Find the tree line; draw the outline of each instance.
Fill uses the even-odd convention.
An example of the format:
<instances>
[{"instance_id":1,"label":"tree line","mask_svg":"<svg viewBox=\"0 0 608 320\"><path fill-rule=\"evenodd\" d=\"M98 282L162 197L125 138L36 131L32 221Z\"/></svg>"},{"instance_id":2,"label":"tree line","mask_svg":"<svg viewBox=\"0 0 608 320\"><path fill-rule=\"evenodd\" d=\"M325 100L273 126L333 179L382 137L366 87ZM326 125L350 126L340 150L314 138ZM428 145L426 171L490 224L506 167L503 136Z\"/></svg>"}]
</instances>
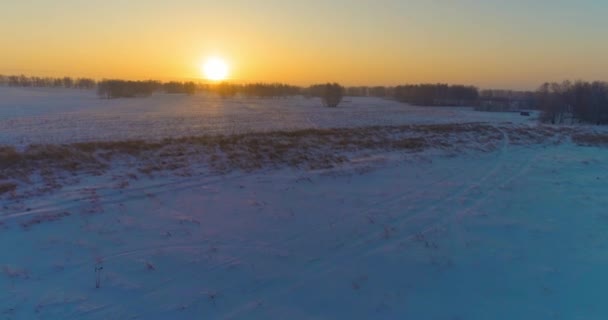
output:
<instances>
[{"instance_id":1,"label":"tree line","mask_svg":"<svg viewBox=\"0 0 608 320\"><path fill-rule=\"evenodd\" d=\"M395 87L373 86L344 87L337 83L314 84L308 87L300 87L281 84L266 84L260 83L243 85L227 83L221 83L212 85L206 85L201 91L216 93L222 97L232 97L238 95L249 97L280 97L300 95L311 97L321 97L327 106L336 107L344 95L364 97L377 97L393 99L402 102L426 106L448 106L475 105L479 98L479 92L477 88L472 86L439 84L404 85Z\"/></svg>"},{"instance_id":2,"label":"tree line","mask_svg":"<svg viewBox=\"0 0 608 320\"><path fill-rule=\"evenodd\" d=\"M353 86L345 88L346 95L356 97L380 97L384 98L390 96L392 88L383 86Z\"/></svg>"},{"instance_id":3,"label":"tree line","mask_svg":"<svg viewBox=\"0 0 608 320\"><path fill-rule=\"evenodd\" d=\"M404 85L398 86L393 89L393 97L398 101L423 106L456 106L473 105L477 103L479 96L479 92L477 88L473 86L438 84L419 84L417 85Z\"/></svg>"},{"instance_id":4,"label":"tree line","mask_svg":"<svg viewBox=\"0 0 608 320\"><path fill-rule=\"evenodd\" d=\"M110 99L117 98L148 96L155 92L163 92L171 94L186 94L191 95L199 92L216 94L222 97L242 96L256 98L279 98L300 95L310 97L319 97L327 107L337 107L344 96L375 97L391 99L402 102L422 106L476 106L484 104L492 106L517 102L516 106L541 110L541 120L555 124L572 124L578 122L608 124L608 82L571 81L544 83L534 92L502 90L478 90L475 86L439 84L410 84L395 86L358 86L344 87L336 83L317 84L306 87L295 86L281 83L263 83L237 84L225 82L219 83L180 82L176 81L164 82L151 80L137 81L110 79L98 81L88 78L56 77L42 77L19 75L0 75L0 86L92 89L97 88L98 97Z\"/></svg>"},{"instance_id":5,"label":"tree line","mask_svg":"<svg viewBox=\"0 0 608 320\"><path fill-rule=\"evenodd\" d=\"M101 98L111 99L122 98L144 97L150 95L162 87L162 83L150 80L148 81L137 81L115 80L102 80L97 85L97 95Z\"/></svg>"},{"instance_id":6,"label":"tree line","mask_svg":"<svg viewBox=\"0 0 608 320\"><path fill-rule=\"evenodd\" d=\"M91 89L97 88L99 96L103 98L114 98L147 96L155 92L162 92L174 94L193 94L197 92L215 93L223 97L230 97L238 95L247 97L276 98L300 95L311 96L320 96L319 89L325 88L326 84L314 85L307 87L303 87L280 83L263 83L237 84L224 82L218 83L179 82L173 81L164 83L159 81L150 80L140 81L134 81L115 79L106 79L98 81L88 78L54 77L30 77L23 75L14 75L8 76L0 75L0 85L24 87L53 87ZM340 91L335 86L331 89L334 95L339 92L343 95L369 97L394 98L401 101L413 103L437 99L423 97L425 89L431 86L443 86L441 85L410 85L394 87L376 86L367 86L345 87L339 85ZM449 90L457 90L457 85ZM434 90L439 93L442 90Z\"/></svg>"},{"instance_id":7,"label":"tree line","mask_svg":"<svg viewBox=\"0 0 608 320\"><path fill-rule=\"evenodd\" d=\"M202 92L215 93L222 97L232 97L238 95L246 97L261 98L279 98L300 95L302 91L301 87L280 83L261 83L241 84L237 84L226 82L222 82L214 84L200 84L198 90Z\"/></svg>"},{"instance_id":8,"label":"tree line","mask_svg":"<svg viewBox=\"0 0 608 320\"><path fill-rule=\"evenodd\" d=\"M92 79L88 78L57 77L42 77L19 75L0 75L0 85L14 87L38 87L61 88L93 89L96 85L96 81Z\"/></svg>"},{"instance_id":9,"label":"tree line","mask_svg":"<svg viewBox=\"0 0 608 320\"><path fill-rule=\"evenodd\" d=\"M175 81L164 83L157 81L150 80L144 81L130 81L113 79L97 81L93 79L87 78L57 77L43 77L20 75L0 75L0 86L19 87L37 87L60 88L91 89L97 88L99 96L105 98L135 97L140 96L147 96L154 92L161 91L168 93L176 93L193 94L199 90L200 84L193 82L175 82Z\"/></svg>"},{"instance_id":10,"label":"tree line","mask_svg":"<svg viewBox=\"0 0 608 320\"><path fill-rule=\"evenodd\" d=\"M573 82L569 81L565 81L560 83L555 82L551 83L543 83L536 92L538 108L542 111L540 120L554 124L573 124L579 122L598 124L608 124L608 83L599 81L591 82L579 81Z\"/></svg>"},{"instance_id":11,"label":"tree line","mask_svg":"<svg viewBox=\"0 0 608 320\"><path fill-rule=\"evenodd\" d=\"M185 94L192 95L201 90L201 85L191 81L183 82L173 81L164 83L159 81L150 80L142 81L114 80L103 80L97 83L97 93L100 98L105 98L109 99L120 98L145 97L157 92L163 92L169 94Z\"/></svg>"},{"instance_id":12,"label":"tree line","mask_svg":"<svg viewBox=\"0 0 608 320\"><path fill-rule=\"evenodd\" d=\"M155 92L163 92L171 94L187 94L191 95L198 92L213 93L225 98L232 97L238 95L249 97L272 98L292 96L301 94L301 88L285 84L277 83L267 84L263 83L243 84L236 84L225 82L215 84L188 82L180 82L174 81L165 83L153 81L102 80L97 85L98 91L98 95L103 98L118 98L139 97L148 96Z\"/></svg>"}]
</instances>

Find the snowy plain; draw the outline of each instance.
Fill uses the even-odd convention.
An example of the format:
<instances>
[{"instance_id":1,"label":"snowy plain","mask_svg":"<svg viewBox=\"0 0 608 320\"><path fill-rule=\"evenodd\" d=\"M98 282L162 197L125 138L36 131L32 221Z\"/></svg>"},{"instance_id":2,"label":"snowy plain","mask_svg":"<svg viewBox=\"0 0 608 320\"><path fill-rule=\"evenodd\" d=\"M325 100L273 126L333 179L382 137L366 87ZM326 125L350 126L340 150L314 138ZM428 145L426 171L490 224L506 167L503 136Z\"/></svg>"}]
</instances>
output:
<instances>
[{"instance_id":1,"label":"snowy plain","mask_svg":"<svg viewBox=\"0 0 608 320\"><path fill-rule=\"evenodd\" d=\"M213 95L196 95L192 96L159 94L146 98L109 100L97 98L93 90L11 88L0 87L0 144L16 144L22 146L34 143L60 143L105 140L156 139L206 134L225 134L313 128L334 128L431 123L482 122L529 122L534 119L522 118L516 113L493 113L475 112L470 108L448 108L444 107L428 108L409 106L393 101L374 98L345 97L340 109L335 110L324 108L320 100L313 98L265 99L247 98L223 99Z\"/></svg>"},{"instance_id":2,"label":"snowy plain","mask_svg":"<svg viewBox=\"0 0 608 320\"><path fill-rule=\"evenodd\" d=\"M608 286L605 270L608 265L608 148L576 145L570 141L522 144L508 128L535 127L534 121L516 114L475 112L468 108L419 108L376 99L352 98L339 109L330 110L317 106L313 100L223 100L200 96L156 96L145 99L99 101L90 92L14 89L0 97L0 143L21 147L28 144L140 138L153 139L181 135L384 125L484 122L500 129L492 148L459 152L436 150L402 152L374 150L370 156L320 170L286 167L216 173L197 166L190 177L171 174L140 175L125 185L114 181L122 168L111 168L102 175L83 175L74 183L30 197L8 196L0 198L0 319L449 319L605 319L608 313L603 293ZM96 288L96 267L101 267L100 288ZM457 134L451 141L468 138Z\"/></svg>"}]
</instances>

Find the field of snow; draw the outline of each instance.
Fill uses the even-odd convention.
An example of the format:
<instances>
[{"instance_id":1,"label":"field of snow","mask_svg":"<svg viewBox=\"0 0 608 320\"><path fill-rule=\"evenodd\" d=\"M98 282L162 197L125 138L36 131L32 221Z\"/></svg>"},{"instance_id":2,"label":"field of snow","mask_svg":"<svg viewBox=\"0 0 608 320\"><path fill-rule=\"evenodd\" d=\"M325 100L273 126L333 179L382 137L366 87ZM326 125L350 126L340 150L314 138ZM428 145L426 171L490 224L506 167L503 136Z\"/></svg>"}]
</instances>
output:
<instances>
[{"instance_id":1,"label":"field of snow","mask_svg":"<svg viewBox=\"0 0 608 320\"><path fill-rule=\"evenodd\" d=\"M410 106L392 101L374 98L359 98L347 97L338 109L323 108L320 99L295 98L283 99L253 99L249 98L223 99L214 96L200 95L189 96L161 94L145 98L106 100L97 98L94 91L50 89L12 88L0 87L0 144L60 143L101 140L153 139L208 134L222 134L315 128L357 127L375 125L396 125L422 123L487 122L528 122L532 120L515 113L498 113L476 112L469 108L426 108Z\"/></svg>"},{"instance_id":2,"label":"field of snow","mask_svg":"<svg viewBox=\"0 0 608 320\"><path fill-rule=\"evenodd\" d=\"M85 145L29 151L0 150L0 178L18 182L18 189L0 195L0 319L439 319L452 320L519 319L606 319L608 312L603 293L608 286L605 270L608 265L608 149L599 143L595 146L580 146L574 136L591 130L538 127L528 119L512 114L475 112L466 108L418 108L376 99L349 98L342 108L331 110L316 106L315 100L222 100L201 96L156 96L145 99L98 101L91 92L14 89L0 100L0 143L20 148L31 142L69 142L134 138L157 139L173 136L315 128L357 127L353 130L315 130L290 134L247 135L225 140L208 140L174 140L168 149L152 145L140 154L122 145ZM138 167L138 161L163 161L190 160L183 168L148 172ZM218 172L210 169L197 148L204 151L223 149L215 161L233 161L237 165ZM262 166L253 169L238 167L258 153L272 153L288 148L279 156L260 159ZM312 158L334 156L325 168L289 164L293 159L311 164ZM56 151L77 155L89 168L69 165ZM363 129L372 125L393 125L384 129ZM112 156L104 153L113 148L125 153ZM96 156L107 161L92 169ZM25 166L12 166L10 159L25 162ZM48 171L64 170L55 177ZM193 143L190 152L183 144Z\"/></svg>"}]
</instances>

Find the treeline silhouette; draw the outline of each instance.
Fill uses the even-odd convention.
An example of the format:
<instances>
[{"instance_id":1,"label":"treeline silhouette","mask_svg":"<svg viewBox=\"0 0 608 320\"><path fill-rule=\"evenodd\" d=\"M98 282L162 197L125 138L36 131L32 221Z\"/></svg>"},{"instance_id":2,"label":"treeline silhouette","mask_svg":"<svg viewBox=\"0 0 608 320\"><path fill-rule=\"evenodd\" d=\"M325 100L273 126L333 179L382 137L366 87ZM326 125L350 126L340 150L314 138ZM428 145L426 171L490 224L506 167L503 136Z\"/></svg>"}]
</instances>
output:
<instances>
[{"instance_id":1,"label":"treeline silhouette","mask_svg":"<svg viewBox=\"0 0 608 320\"><path fill-rule=\"evenodd\" d=\"M108 99L142 97L148 96L156 92L164 92L170 94L186 94L191 95L196 93L199 89L199 84L192 82L181 82L173 81L165 83L153 80L141 81L111 80L103 80L97 83L97 93L99 97Z\"/></svg>"},{"instance_id":2,"label":"treeline silhouette","mask_svg":"<svg viewBox=\"0 0 608 320\"><path fill-rule=\"evenodd\" d=\"M305 90L306 95L312 97L319 97L324 103L326 107L334 108L338 106L342 99L345 91L343 87L337 83L328 83L324 84L319 84L313 85L309 87Z\"/></svg>"},{"instance_id":3,"label":"treeline silhouette","mask_svg":"<svg viewBox=\"0 0 608 320\"><path fill-rule=\"evenodd\" d=\"M537 93L537 99L538 107L542 111L540 120L554 124L573 124L576 122L581 122L599 124L608 124L608 83L599 81L593 82L578 81L574 82L569 81L565 81L561 83L545 83L538 88Z\"/></svg>"},{"instance_id":4,"label":"treeline silhouette","mask_svg":"<svg viewBox=\"0 0 608 320\"><path fill-rule=\"evenodd\" d=\"M121 98L143 97L148 96L155 92L163 92L171 94L194 94L198 92L214 93L226 98L238 95L247 97L270 98L278 98L299 95L322 98L326 105L331 106L337 105L344 95L389 98L408 103L422 105L457 105L472 104L479 95L475 87L455 85L433 84L407 85L394 87L374 86L369 87L363 86L345 88L336 83L314 85L307 87L302 87L279 83L265 83L235 84L226 82L216 83L179 82L173 81L164 83L159 81L150 80L142 81L134 81L115 79L107 79L97 82L93 79L64 77L58 78L44 77L30 77L23 75L4 76L0 75L0 85L28 87L57 87L90 89L97 88L98 97L110 99Z\"/></svg>"},{"instance_id":5,"label":"treeline silhouette","mask_svg":"<svg viewBox=\"0 0 608 320\"><path fill-rule=\"evenodd\" d=\"M534 99L537 94L533 91L518 91L514 90L492 89L484 89L486 90L481 90L479 94L481 99L510 99L514 100L523 99Z\"/></svg>"},{"instance_id":6,"label":"treeline silhouette","mask_svg":"<svg viewBox=\"0 0 608 320\"><path fill-rule=\"evenodd\" d=\"M239 95L246 97L263 98L278 98L302 95L309 97L320 97L327 107L336 107L340 102L344 94L344 88L336 83L332 83L313 85L305 88L301 87L278 83L271 83L235 84L224 82L216 84L208 84L202 85L198 88L204 92L215 93L224 98L233 97Z\"/></svg>"},{"instance_id":7,"label":"treeline silhouette","mask_svg":"<svg viewBox=\"0 0 608 320\"><path fill-rule=\"evenodd\" d=\"M379 97L422 106L476 106L478 110L493 111L509 111L525 109L541 109L541 120L555 124L572 124L578 122L601 124L608 124L608 82L571 81L544 83L534 92L502 90L478 90L475 86L439 84L410 84L395 86L358 86L344 87L336 83L318 84L306 87L295 86L281 83L263 83L237 84L225 82L218 83L182 82L175 81L163 82L151 80L143 81L134 81L111 79L98 81L88 78L56 77L43 77L19 75L0 75L0 85L14 87L40 87L57 88L96 89L99 97L108 99L121 98L144 97L157 92L164 92L170 94L182 94L211 93L225 98L237 96L256 98L280 98L299 95L309 97L319 97L327 107L337 107L345 95L361 97Z\"/></svg>"},{"instance_id":8,"label":"treeline silhouette","mask_svg":"<svg viewBox=\"0 0 608 320\"><path fill-rule=\"evenodd\" d=\"M174 81L164 83L159 81L150 80L142 81L134 81L115 79L108 79L97 81L87 78L79 78L63 77L59 78L43 77L29 77L24 75L0 76L0 85L27 87L54 87L92 89L97 88L98 95L102 98L121 98L144 97L156 92L163 92L173 94L194 94L198 92L215 93L222 97L232 97L238 95L248 97L271 98L277 98L300 95L312 97L323 97L320 91L324 90L333 96L329 104L333 105L336 98L343 95L369 97L391 98L399 101L423 105L459 104L473 100L470 96L477 96L477 89L473 87L425 84L419 85L407 85L394 87L372 86L343 87L336 83L332 89L325 84L302 87L279 83L263 83L237 84L225 82L215 83L180 82Z\"/></svg>"},{"instance_id":9,"label":"treeline silhouette","mask_svg":"<svg viewBox=\"0 0 608 320\"><path fill-rule=\"evenodd\" d=\"M130 97L147 96L154 92L164 92L172 94L180 93L187 94L194 94L199 90L200 84L193 82L175 82L175 81L164 83L152 80L142 81L110 80L103 80L98 82L93 79L87 78L57 77L43 77L19 75L0 75L0 86L19 87L37 87L60 88L91 89L97 88L99 96L105 98L113 98Z\"/></svg>"},{"instance_id":10,"label":"treeline silhouette","mask_svg":"<svg viewBox=\"0 0 608 320\"><path fill-rule=\"evenodd\" d=\"M392 93L392 87L376 86L371 87L367 86L354 86L345 88L346 95L356 97L380 97L384 98L389 97Z\"/></svg>"},{"instance_id":11,"label":"treeline silhouette","mask_svg":"<svg viewBox=\"0 0 608 320\"><path fill-rule=\"evenodd\" d=\"M23 75L0 75L0 85L14 87L38 87L61 88L93 89L96 85L96 81L92 79L86 78L56 77L39 77L33 76L31 77Z\"/></svg>"},{"instance_id":12,"label":"treeline silhouette","mask_svg":"<svg viewBox=\"0 0 608 320\"><path fill-rule=\"evenodd\" d=\"M479 98L479 103L475 106L475 110L480 111L485 111L504 112L537 109L536 94L534 91L521 91L494 89L490 89L488 90L481 90Z\"/></svg>"},{"instance_id":13,"label":"treeline silhouette","mask_svg":"<svg viewBox=\"0 0 608 320\"><path fill-rule=\"evenodd\" d=\"M439 84L421 84L417 85L404 85L398 86L393 89L393 97L398 101L423 106L455 106L474 105L478 102L479 92L477 88L472 86Z\"/></svg>"},{"instance_id":14,"label":"treeline silhouette","mask_svg":"<svg viewBox=\"0 0 608 320\"><path fill-rule=\"evenodd\" d=\"M150 95L161 88L162 88L162 83L157 81L136 81L114 80L102 80L97 85L97 95L101 98L111 99L120 98L145 97Z\"/></svg>"},{"instance_id":15,"label":"treeline silhouette","mask_svg":"<svg viewBox=\"0 0 608 320\"><path fill-rule=\"evenodd\" d=\"M241 84L237 84L225 82L214 84L200 84L197 89L202 92L215 93L222 97L232 97L238 95L247 97L264 98L279 98L299 95L303 92L301 87L280 83L263 83Z\"/></svg>"},{"instance_id":16,"label":"treeline silhouette","mask_svg":"<svg viewBox=\"0 0 608 320\"><path fill-rule=\"evenodd\" d=\"M232 97L238 95L249 97L272 98L292 96L301 94L301 88L285 84L276 83L270 84L259 83L249 84L235 84L224 82L216 84L204 84L192 82L171 82L163 83L156 81L136 81L114 80L103 80L98 83L98 96L105 98L119 98L140 97L147 96L155 92L163 92L171 94L194 94L198 92L215 93L224 98Z\"/></svg>"},{"instance_id":17,"label":"treeline silhouette","mask_svg":"<svg viewBox=\"0 0 608 320\"><path fill-rule=\"evenodd\" d=\"M296 86L289 85L280 83L255 83L251 84L246 84L242 86L241 93L246 96L252 97L269 98L273 98L293 96L301 94L301 88Z\"/></svg>"},{"instance_id":18,"label":"treeline silhouette","mask_svg":"<svg viewBox=\"0 0 608 320\"><path fill-rule=\"evenodd\" d=\"M191 81L189 82L182 82L173 81L162 84L162 88L166 93L173 94L185 94L192 95L196 93L198 89L197 83Z\"/></svg>"}]
</instances>

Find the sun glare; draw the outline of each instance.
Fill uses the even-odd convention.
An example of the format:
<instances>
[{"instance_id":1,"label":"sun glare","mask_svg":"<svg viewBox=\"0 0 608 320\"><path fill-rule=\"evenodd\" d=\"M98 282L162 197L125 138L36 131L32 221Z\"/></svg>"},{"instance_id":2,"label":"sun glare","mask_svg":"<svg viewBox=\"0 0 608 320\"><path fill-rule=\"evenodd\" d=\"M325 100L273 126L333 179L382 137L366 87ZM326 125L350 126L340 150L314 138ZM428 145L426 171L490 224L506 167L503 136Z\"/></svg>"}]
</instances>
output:
<instances>
[{"instance_id":1,"label":"sun glare","mask_svg":"<svg viewBox=\"0 0 608 320\"><path fill-rule=\"evenodd\" d=\"M209 58L202 66L202 72L205 78L209 80L215 81L219 81L227 79L229 71L228 65L223 59L219 58Z\"/></svg>"}]
</instances>

